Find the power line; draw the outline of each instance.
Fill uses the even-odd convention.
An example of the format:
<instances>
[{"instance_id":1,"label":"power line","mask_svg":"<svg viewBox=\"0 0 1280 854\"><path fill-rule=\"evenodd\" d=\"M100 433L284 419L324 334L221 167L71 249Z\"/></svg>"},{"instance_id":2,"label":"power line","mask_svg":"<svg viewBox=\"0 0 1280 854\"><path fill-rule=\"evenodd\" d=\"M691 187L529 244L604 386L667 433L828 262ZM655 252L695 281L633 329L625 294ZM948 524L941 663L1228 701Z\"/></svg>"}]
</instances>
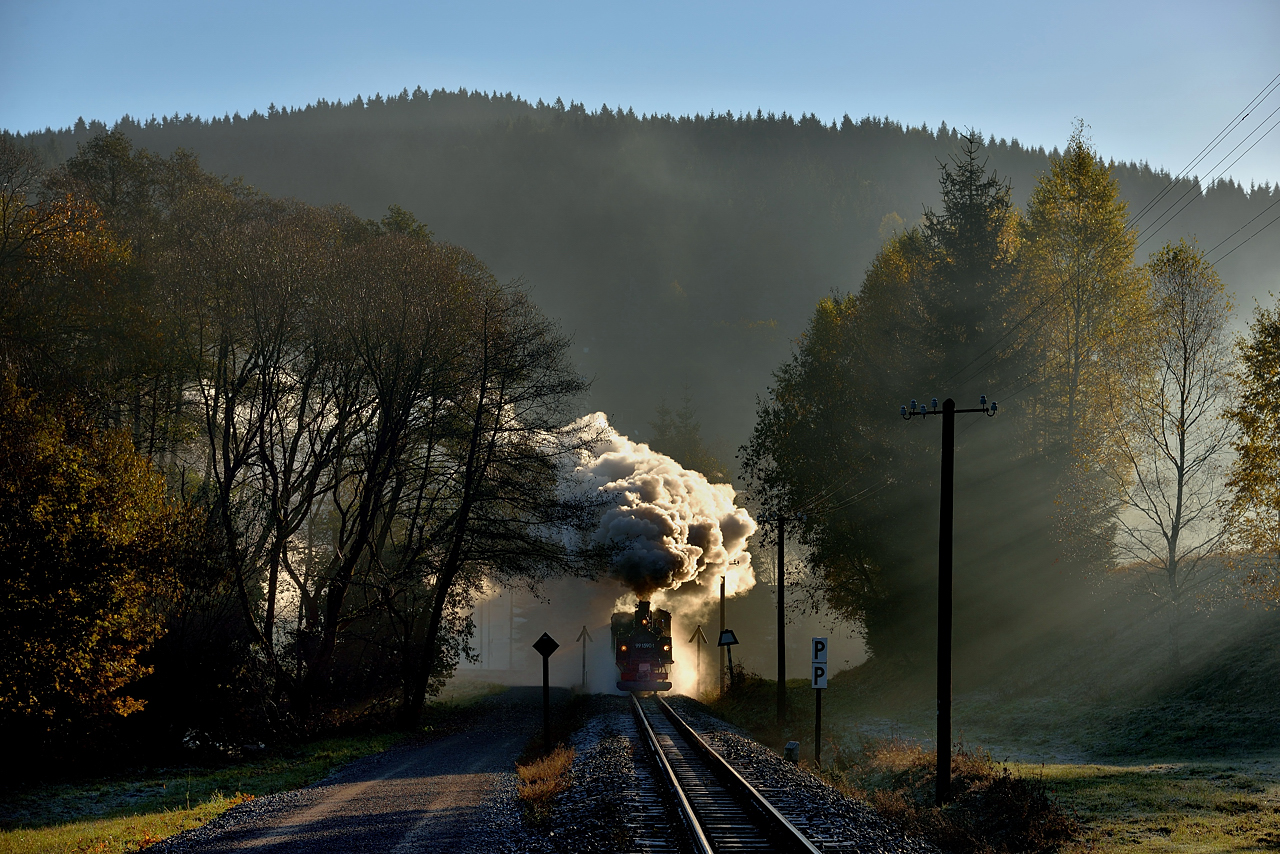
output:
<instances>
[{"instance_id":1,"label":"power line","mask_svg":"<svg viewBox=\"0 0 1280 854\"><path fill-rule=\"evenodd\" d=\"M1267 99L1280 85L1280 74L1277 74L1240 112L1228 122L1208 144L1180 171L1176 177L1139 211L1133 216L1138 220L1150 210L1185 177L1249 116L1255 108Z\"/></svg>"},{"instance_id":2,"label":"power line","mask_svg":"<svg viewBox=\"0 0 1280 854\"><path fill-rule=\"evenodd\" d=\"M1277 199L1256 215L1238 228L1204 254L1207 256L1215 251L1226 243L1237 234L1269 211L1278 204L1280 204L1280 196Z\"/></svg>"},{"instance_id":3,"label":"power line","mask_svg":"<svg viewBox=\"0 0 1280 854\"><path fill-rule=\"evenodd\" d=\"M1129 217L1122 232L1127 233L1171 191L1183 178L1186 174L1226 140L1229 135L1252 114L1254 109L1269 98L1280 86L1280 74L1276 74L1259 92L1187 165L1178 176L1172 180L1150 201L1137 212ZM1076 273L1064 280L1056 289L1049 292L1020 319L1002 334L983 351L951 374L942 384L948 384L989 355L1028 320L1046 306L1051 300L1065 292L1080 276ZM1189 202L1173 210L1192 191L1199 188L1198 184L1185 192L1158 218L1146 237L1138 243L1138 249L1186 208ZM1214 169L1250 138L1268 121L1280 111L1279 107L1265 118L1242 140L1215 165ZM1003 355L998 354L980 365L964 382L970 382ZM1279 125L1278 121L1227 167L1229 169ZM1114 242L1103 249L1114 248ZM1199 193L1191 201L1203 194Z\"/></svg>"},{"instance_id":4,"label":"power line","mask_svg":"<svg viewBox=\"0 0 1280 854\"><path fill-rule=\"evenodd\" d=\"M1147 235L1139 244L1138 248L1154 237L1160 230L1197 199L1203 197L1204 193L1201 185L1197 184L1187 189L1151 227ZM1258 130L1262 124L1242 140L1209 171L1209 175L1205 180L1205 187L1211 187L1218 178L1237 163L1280 124L1279 120L1224 169L1215 176L1214 171ZM1280 111L1280 106L1262 121L1267 122ZM1177 207L1188 195L1192 196L1184 205ZM1167 215L1169 220L1162 222Z\"/></svg>"},{"instance_id":5,"label":"power line","mask_svg":"<svg viewBox=\"0 0 1280 854\"><path fill-rule=\"evenodd\" d=\"M1212 263L1219 263L1235 251L1246 244L1255 237L1260 234L1280 219L1280 215L1277 216L1260 228L1259 230L1236 246Z\"/></svg>"}]
</instances>

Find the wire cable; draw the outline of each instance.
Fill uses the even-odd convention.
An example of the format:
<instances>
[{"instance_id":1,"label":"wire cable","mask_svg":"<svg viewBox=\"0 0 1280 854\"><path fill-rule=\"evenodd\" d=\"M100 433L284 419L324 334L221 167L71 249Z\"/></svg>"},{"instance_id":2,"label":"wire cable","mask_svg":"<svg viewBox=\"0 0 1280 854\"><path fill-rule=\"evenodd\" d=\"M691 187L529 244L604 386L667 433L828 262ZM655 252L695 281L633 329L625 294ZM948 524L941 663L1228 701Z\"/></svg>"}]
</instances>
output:
<instances>
[{"instance_id":1,"label":"wire cable","mask_svg":"<svg viewBox=\"0 0 1280 854\"><path fill-rule=\"evenodd\" d=\"M1147 235L1142 239L1137 248L1141 248L1147 241L1153 238L1180 213L1195 200L1204 196L1204 187L1211 187L1223 174L1237 163L1260 142L1280 125L1278 121L1224 169L1215 176L1214 173L1218 166L1256 132L1257 128L1242 140L1210 170L1203 186L1198 182L1184 192L1149 229ZM1280 106L1262 121L1267 122L1280 111ZM1180 206L1177 206L1190 195L1190 199Z\"/></svg>"},{"instance_id":2,"label":"wire cable","mask_svg":"<svg viewBox=\"0 0 1280 854\"><path fill-rule=\"evenodd\" d=\"M1277 74L1215 136L1154 198L1127 219L1123 232L1127 233L1170 192L1190 170L1194 168L1215 149L1252 114L1255 109L1269 98L1280 86L1280 74ZM990 354L1051 300L1065 292L1068 287L1076 281L1077 276L1073 275L1063 281L1056 291L1051 291L1040 300L1019 320L1003 333L983 351L951 374L942 384L947 385ZM1164 221L1169 212L1191 192L1199 187L1198 181L1195 186L1187 190L1159 217L1146 238L1139 241L1138 248L1185 209L1187 205L1183 205ZM1269 115L1215 165L1215 169L1280 110L1280 106ZM1004 354L998 354L978 367L964 382L970 382ZM1259 142L1273 131L1280 122L1276 123L1227 167L1231 168Z\"/></svg>"},{"instance_id":3,"label":"wire cable","mask_svg":"<svg viewBox=\"0 0 1280 854\"><path fill-rule=\"evenodd\" d=\"M1256 215L1238 228L1205 253L1206 257L1211 254L1226 243L1236 235L1254 222L1280 203L1280 196ZM1209 262L1214 265L1217 262Z\"/></svg>"},{"instance_id":4,"label":"wire cable","mask_svg":"<svg viewBox=\"0 0 1280 854\"><path fill-rule=\"evenodd\" d=\"M1271 226L1280 220L1280 215L1277 216L1264 225L1259 230L1226 253L1217 259L1214 263L1220 262Z\"/></svg>"}]
</instances>

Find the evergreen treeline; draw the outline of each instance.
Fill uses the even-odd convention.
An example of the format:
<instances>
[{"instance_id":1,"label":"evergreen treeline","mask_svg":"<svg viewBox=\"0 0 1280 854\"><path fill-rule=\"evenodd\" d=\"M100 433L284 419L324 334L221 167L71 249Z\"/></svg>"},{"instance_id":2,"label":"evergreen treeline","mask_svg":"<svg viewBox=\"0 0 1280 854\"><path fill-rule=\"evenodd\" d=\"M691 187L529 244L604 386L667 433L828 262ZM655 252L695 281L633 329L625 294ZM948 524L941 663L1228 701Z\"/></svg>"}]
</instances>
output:
<instances>
[{"instance_id":1,"label":"evergreen treeline","mask_svg":"<svg viewBox=\"0 0 1280 854\"><path fill-rule=\"evenodd\" d=\"M165 154L184 147L215 173L241 177L266 192L322 204L344 203L368 218L400 204L445 238L482 254L500 279L524 278L541 309L560 319L575 341L574 358L582 374L596 378L591 406L615 414L622 431L641 434L656 405L689 387L711 440L720 448L742 442L753 417L753 401L804 326L811 306L833 291L854 292L884 239L919 222L925 207L939 205L936 171L962 145L956 129L912 127L875 117L824 122L816 117L716 112L689 117L639 116L628 109L527 101L508 95L421 90L211 119L177 115L140 121L126 117L116 125L136 143ZM1277 199L1280 189L1220 183L1157 231L1158 211L1138 223L1143 258L1169 239L1193 235L1207 249ZM982 159L1012 185L1012 203L1020 208L1057 151L987 138ZM1277 288L1278 242L1263 236L1233 254L1219 269L1245 298ZM1141 164L1114 164L1121 194L1135 213L1167 185L1170 175ZM106 127L81 121L68 130L30 134L23 139L57 160ZM1185 182L1158 208L1162 212L1187 189L1199 196L1199 188Z\"/></svg>"},{"instance_id":2,"label":"evergreen treeline","mask_svg":"<svg viewBox=\"0 0 1280 854\"><path fill-rule=\"evenodd\" d=\"M147 744L227 743L313 727L360 709L413 721L467 650L471 601L486 580L531 585L554 574L590 570L590 549L572 547L575 533L594 529L593 505L562 490L563 467L594 439L572 424L585 383L568 359L568 341L520 288L499 283L473 254L435 237L402 208L370 221L347 210L276 199L204 172L189 154L160 157L134 148L123 133L96 136L57 169L43 170L28 151L0 138L0 707L0 726L26 749L51 749L103 727L117 735L123 725Z\"/></svg>"}]
</instances>

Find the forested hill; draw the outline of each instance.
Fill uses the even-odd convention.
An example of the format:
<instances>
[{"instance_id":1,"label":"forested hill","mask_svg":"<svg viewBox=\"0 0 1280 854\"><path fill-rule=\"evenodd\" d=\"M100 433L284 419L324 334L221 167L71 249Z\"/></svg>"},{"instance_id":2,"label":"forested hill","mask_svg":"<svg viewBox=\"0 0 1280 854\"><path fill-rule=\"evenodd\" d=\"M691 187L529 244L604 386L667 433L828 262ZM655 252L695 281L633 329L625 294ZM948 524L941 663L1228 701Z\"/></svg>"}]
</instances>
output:
<instances>
[{"instance_id":1,"label":"forested hill","mask_svg":"<svg viewBox=\"0 0 1280 854\"><path fill-rule=\"evenodd\" d=\"M576 354L583 373L596 378L589 407L611 413L622 430L644 438L660 399L677 402L688 388L707 433L722 456L746 437L754 420L755 400L812 314L816 300L834 290L854 290L884 237L938 204L938 167L960 144L956 129L904 126L880 117L826 124L814 116L638 116L629 110L528 102L508 95L418 90L408 93L209 120L189 116L118 123L139 145L164 154L180 146L197 153L205 169L238 177L272 195L293 196L317 204L343 203L366 217L379 217L395 203L429 224L438 238L463 245L483 258L500 278L524 278L538 303L576 337ZM1143 233L1140 260L1169 238L1192 234L1210 248L1280 198L1280 186L1250 190L1219 182L1157 232ZM1268 231L1227 258L1218 268L1247 313L1253 296L1280 289L1280 239ZM993 138L984 152L1021 204L1054 152ZM1145 165L1116 166L1124 195L1135 212L1167 185L1170 176ZM60 160L106 126L80 121L71 129L26 135L26 140ZM904 398L946 391L903 389ZM1184 193L1185 183L1159 207L1163 210ZM1156 226L1158 216L1146 216L1139 225Z\"/></svg>"}]
</instances>

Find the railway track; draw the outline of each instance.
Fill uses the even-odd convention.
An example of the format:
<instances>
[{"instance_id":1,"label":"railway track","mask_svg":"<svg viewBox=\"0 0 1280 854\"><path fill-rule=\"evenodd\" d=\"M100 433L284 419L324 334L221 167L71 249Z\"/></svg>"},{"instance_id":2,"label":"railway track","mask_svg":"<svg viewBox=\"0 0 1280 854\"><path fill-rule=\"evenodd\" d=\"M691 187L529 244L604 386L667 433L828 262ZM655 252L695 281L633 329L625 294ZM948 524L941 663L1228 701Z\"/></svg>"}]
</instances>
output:
<instances>
[{"instance_id":1,"label":"railway track","mask_svg":"<svg viewBox=\"0 0 1280 854\"><path fill-rule=\"evenodd\" d=\"M683 826L683 850L699 854L729 854L733 852L795 852L799 854L819 854L818 849L712 748L660 697L652 696L642 700L632 694L632 703L641 737L655 761L657 778L667 789L668 801Z\"/></svg>"}]
</instances>

